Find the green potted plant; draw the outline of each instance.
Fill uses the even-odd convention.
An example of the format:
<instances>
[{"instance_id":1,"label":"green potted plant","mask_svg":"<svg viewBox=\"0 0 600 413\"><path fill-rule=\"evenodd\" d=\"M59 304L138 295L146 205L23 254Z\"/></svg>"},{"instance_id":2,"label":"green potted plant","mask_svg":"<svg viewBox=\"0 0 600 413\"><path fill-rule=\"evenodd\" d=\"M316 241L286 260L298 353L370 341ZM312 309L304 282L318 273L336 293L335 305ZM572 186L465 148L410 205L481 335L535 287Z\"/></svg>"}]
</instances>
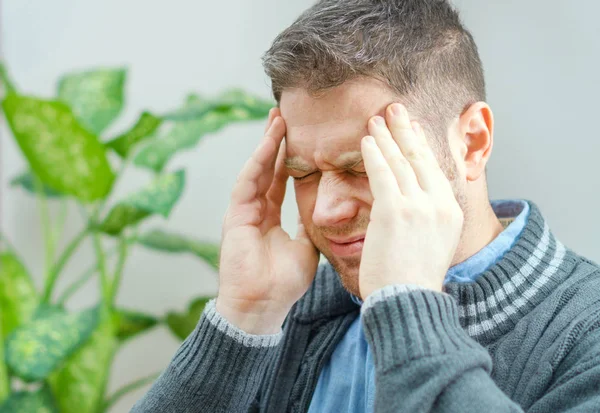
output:
<instances>
[{"instance_id":1,"label":"green potted plant","mask_svg":"<svg viewBox=\"0 0 600 413\"><path fill-rule=\"evenodd\" d=\"M128 253L137 246L169 252L194 254L216 269L218 264L218 245L156 228L146 229L143 221L154 214L168 217L185 187L185 169L170 171L168 161L177 153L195 147L203 136L215 132L232 123L265 118L273 104L235 88L213 98L204 98L194 94L189 95L181 108L162 115L144 112L130 129L115 137L107 137L102 132L119 116L124 104L125 69L100 69L66 74L59 80L56 98L51 100L21 95L11 81L4 66L0 65L0 78L3 88L2 110L6 121L27 162L28 169L11 180L12 186L28 191L39 203L44 236L45 254L44 288L37 291L24 264L5 234L0 235L0 413L38 412L73 413L104 413L125 393L154 380L155 376L140 379L110 395L106 395L106 384L111 363L118 346L160 323L165 323L178 338L184 339L194 327L209 297L200 297L192 302L186 314L170 313L161 318L117 307L115 302ZM92 238L96 257L95 264L58 297L54 287L68 261L76 254L82 240ZM112 191L125 169L131 165L151 171L154 177L150 184L118 200L112 200ZM65 306L72 294L91 278L99 281L101 301L81 311L68 311ZM67 203L76 203L85 219L85 225L58 255L56 251L65 220ZM62 213L51 217L47 209L50 202L60 203ZM106 249L107 239L116 246L111 250Z\"/></svg>"}]
</instances>

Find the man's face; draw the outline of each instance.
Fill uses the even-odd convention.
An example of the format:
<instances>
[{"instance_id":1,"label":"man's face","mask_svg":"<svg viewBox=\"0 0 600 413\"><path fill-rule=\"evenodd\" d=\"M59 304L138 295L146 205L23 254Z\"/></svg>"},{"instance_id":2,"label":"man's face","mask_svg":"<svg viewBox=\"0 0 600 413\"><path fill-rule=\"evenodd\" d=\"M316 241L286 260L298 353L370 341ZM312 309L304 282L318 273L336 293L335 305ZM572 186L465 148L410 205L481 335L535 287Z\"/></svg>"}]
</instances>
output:
<instances>
[{"instance_id":1,"label":"man's face","mask_svg":"<svg viewBox=\"0 0 600 413\"><path fill-rule=\"evenodd\" d=\"M303 89L284 90L281 97L280 108L287 127L286 140L286 162L290 176L294 177L296 199L302 221L312 241L337 270L346 289L359 297L358 278L362 241L351 242L365 236L373 200L361 155L360 146L361 139L368 134L367 121L374 115L384 116L386 107L395 100L393 94L380 82L370 79L344 83L317 98L312 97Z\"/></svg>"}]
</instances>

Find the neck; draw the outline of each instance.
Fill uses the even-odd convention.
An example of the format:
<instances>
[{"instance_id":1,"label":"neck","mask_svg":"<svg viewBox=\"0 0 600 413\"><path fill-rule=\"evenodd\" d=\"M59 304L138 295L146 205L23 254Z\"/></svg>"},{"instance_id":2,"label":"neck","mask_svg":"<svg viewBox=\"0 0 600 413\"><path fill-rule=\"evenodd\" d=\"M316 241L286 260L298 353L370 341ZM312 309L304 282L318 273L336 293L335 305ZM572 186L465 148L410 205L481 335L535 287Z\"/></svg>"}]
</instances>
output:
<instances>
[{"instance_id":1,"label":"neck","mask_svg":"<svg viewBox=\"0 0 600 413\"><path fill-rule=\"evenodd\" d=\"M452 266L459 264L477 253L490 243L503 231L504 227L498 219L487 199L482 208L466 210L462 234L456 252L452 261Z\"/></svg>"}]
</instances>

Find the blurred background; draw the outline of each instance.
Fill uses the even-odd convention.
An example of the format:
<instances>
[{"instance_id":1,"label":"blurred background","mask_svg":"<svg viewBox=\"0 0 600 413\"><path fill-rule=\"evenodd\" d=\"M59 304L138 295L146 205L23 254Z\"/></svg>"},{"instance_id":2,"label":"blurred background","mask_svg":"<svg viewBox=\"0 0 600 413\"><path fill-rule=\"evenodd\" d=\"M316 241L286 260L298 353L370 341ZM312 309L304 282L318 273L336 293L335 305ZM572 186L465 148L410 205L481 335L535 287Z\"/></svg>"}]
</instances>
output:
<instances>
[{"instance_id":1,"label":"blurred background","mask_svg":"<svg viewBox=\"0 0 600 413\"><path fill-rule=\"evenodd\" d=\"M123 108L118 119L102 132L102 137L116 137L132 128L144 110L160 116L180 108L190 92L214 98L233 86L266 103L271 100L269 82L262 69L260 58L276 35L314 1L238 0L215 2L183 0L149 1L4 0L0 1L1 57L19 93L49 100L56 96L57 82L64 74L102 68L127 68ZM460 0L454 2L478 44L486 73L488 100L495 114L495 143L488 173L490 198L527 198L537 203L560 241L583 255L600 262L600 218L599 164L600 142L596 121L599 113L600 27L597 21L600 3L589 0L539 0L491 2ZM203 137L197 145L172 157L163 171L170 172L185 168L185 185L167 220L159 214L146 217L139 229L165 228L188 239L219 244L221 222L238 172L262 136L264 119L233 123ZM195 252L177 254L131 245L115 304L162 320L168 312L184 313L195 298L217 294L216 270ZM0 149L1 227L39 290L43 289L46 269L44 235L39 202L20 186L11 185L12 178L27 170L27 162L2 118ZM129 383L163 370L182 341L163 322L124 342L116 353L105 394L110 395ZM58 220L66 209L64 232L56 243L57 257L84 225L86 214L74 203L47 199L48 215ZM58 297L97 259L92 240L88 237L65 266L55 286ZM110 198L111 205L152 184L158 174L132 164L124 172ZM65 304L68 311L79 311L97 303L101 292L96 277L86 284ZM127 412L149 387L148 383L117 399L109 412ZM284 228L295 233L296 208L293 196L287 197L284 207ZM107 251L116 243L107 238L104 245Z\"/></svg>"}]
</instances>

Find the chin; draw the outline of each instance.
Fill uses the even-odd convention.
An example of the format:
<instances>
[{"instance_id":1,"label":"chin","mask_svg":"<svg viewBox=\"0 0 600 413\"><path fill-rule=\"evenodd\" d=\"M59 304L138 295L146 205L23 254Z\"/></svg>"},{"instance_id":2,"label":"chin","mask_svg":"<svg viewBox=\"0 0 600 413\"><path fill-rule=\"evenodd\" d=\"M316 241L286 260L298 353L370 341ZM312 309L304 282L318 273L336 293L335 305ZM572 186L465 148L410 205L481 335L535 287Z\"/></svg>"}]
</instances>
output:
<instances>
[{"instance_id":1,"label":"chin","mask_svg":"<svg viewBox=\"0 0 600 413\"><path fill-rule=\"evenodd\" d=\"M359 279L359 273L361 258L361 254L343 257L335 254L328 248L328 241L314 231L309 231L309 237L320 252L328 261L336 271L341 281L344 288L350 293L360 298Z\"/></svg>"},{"instance_id":2,"label":"chin","mask_svg":"<svg viewBox=\"0 0 600 413\"><path fill-rule=\"evenodd\" d=\"M350 293L360 298L359 279L360 257L348 259L337 258L334 256L328 256L328 254L324 254L338 274L345 289Z\"/></svg>"}]
</instances>

